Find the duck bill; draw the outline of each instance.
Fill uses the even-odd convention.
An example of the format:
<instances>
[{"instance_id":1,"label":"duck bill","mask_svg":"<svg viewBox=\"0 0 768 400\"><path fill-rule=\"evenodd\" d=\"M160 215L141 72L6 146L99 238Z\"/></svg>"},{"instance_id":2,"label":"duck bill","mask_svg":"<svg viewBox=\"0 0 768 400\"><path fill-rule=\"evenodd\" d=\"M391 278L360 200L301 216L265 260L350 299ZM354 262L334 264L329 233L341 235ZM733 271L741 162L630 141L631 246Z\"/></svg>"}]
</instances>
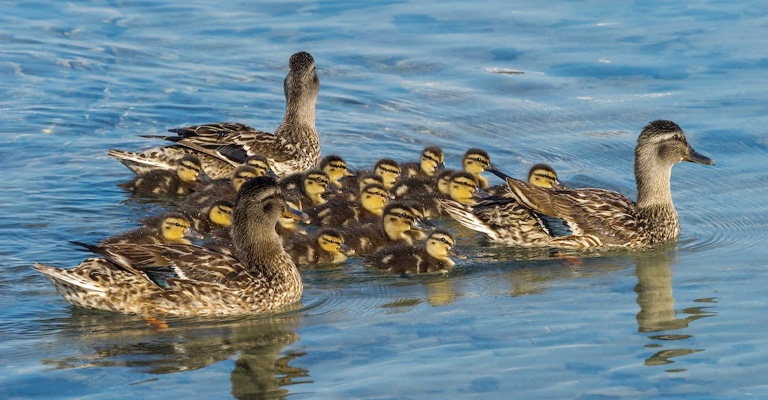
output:
<instances>
[{"instance_id":1,"label":"duck bill","mask_svg":"<svg viewBox=\"0 0 768 400\"><path fill-rule=\"evenodd\" d=\"M204 236L195 230L190 227L186 229L184 233L184 237L186 237L196 239L202 239L205 237Z\"/></svg>"},{"instance_id":2,"label":"duck bill","mask_svg":"<svg viewBox=\"0 0 768 400\"><path fill-rule=\"evenodd\" d=\"M276 180L279 180L280 178L271 168L267 170L267 176L268 176Z\"/></svg>"},{"instance_id":3,"label":"duck bill","mask_svg":"<svg viewBox=\"0 0 768 400\"><path fill-rule=\"evenodd\" d=\"M445 162L443 161L441 161L436 165L435 170L436 171L441 171L445 169Z\"/></svg>"},{"instance_id":4,"label":"duck bill","mask_svg":"<svg viewBox=\"0 0 768 400\"><path fill-rule=\"evenodd\" d=\"M417 218L412 225L412 226L415 230L422 231L422 232L434 230L436 227L430 222L427 219L423 218Z\"/></svg>"},{"instance_id":5,"label":"duck bill","mask_svg":"<svg viewBox=\"0 0 768 400\"><path fill-rule=\"evenodd\" d=\"M306 223L310 222L309 216L305 213L301 211L286 205L284 212L282 214L283 217L290 218L294 220Z\"/></svg>"},{"instance_id":6,"label":"duck bill","mask_svg":"<svg viewBox=\"0 0 768 400\"><path fill-rule=\"evenodd\" d=\"M345 169L343 176L344 177L351 177L357 175L354 172L349 169Z\"/></svg>"},{"instance_id":7,"label":"duck bill","mask_svg":"<svg viewBox=\"0 0 768 400\"><path fill-rule=\"evenodd\" d=\"M448 252L447 254L450 256L460 259L465 259L468 258L457 249L455 248L451 248Z\"/></svg>"},{"instance_id":8,"label":"duck bill","mask_svg":"<svg viewBox=\"0 0 768 400\"><path fill-rule=\"evenodd\" d=\"M347 256L351 256L355 254L355 250L349 246L345 244L343 244L339 247L339 251L343 254Z\"/></svg>"},{"instance_id":9,"label":"duck bill","mask_svg":"<svg viewBox=\"0 0 768 400\"><path fill-rule=\"evenodd\" d=\"M201 170L197 178L198 181L202 183L208 183L212 182L212 179L205 171Z\"/></svg>"},{"instance_id":10,"label":"duck bill","mask_svg":"<svg viewBox=\"0 0 768 400\"><path fill-rule=\"evenodd\" d=\"M506 174L497 168L494 164L490 163L486 169L486 171L487 171L495 175L501 179L504 180L510 176Z\"/></svg>"},{"instance_id":11,"label":"duck bill","mask_svg":"<svg viewBox=\"0 0 768 400\"><path fill-rule=\"evenodd\" d=\"M701 164L706 165L715 165L715 162L711 159L695 151L693 148L689 147L688 153L683 157L683 161L692 162Z\"/></svg>"}]
</instances>

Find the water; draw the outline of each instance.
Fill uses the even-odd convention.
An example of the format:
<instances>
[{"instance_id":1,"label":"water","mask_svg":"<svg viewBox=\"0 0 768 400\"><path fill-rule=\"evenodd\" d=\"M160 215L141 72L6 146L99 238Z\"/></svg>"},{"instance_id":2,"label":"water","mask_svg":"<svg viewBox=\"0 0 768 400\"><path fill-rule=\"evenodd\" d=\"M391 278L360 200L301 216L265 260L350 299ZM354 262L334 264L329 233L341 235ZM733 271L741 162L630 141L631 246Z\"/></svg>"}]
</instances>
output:
<instances>
[{"instance_id":1,"label":"water","mask_svg":"<svg viewBox=\"0 0 768 400\"><path fill-rule=\"evenodd\" d=\"M767 159L766 4L716 1L646 2L491 1L215 2L165 0L152 2L5 2L0 5L0 135L0 253L2 260L0 279L0 398L284 398L634 398L744 399L768 397L768 343L766 325ZM72 267L85 257L68 240L91 242L136 226L139 217L159 212L159 205L129 197L114 186L132 175L104 153L108 148L143 149L158 143L137 136L195 123L236 120L268 131L280 124L284 102L281 85L289 55L301 49L314 54L321 82L316 120L324 153L341 153L354 168L370 167L379 156L411 161L426 144L442 145L453 168L468 147L484 147L507 172L521 177L533 163L550 162L569 185L601 185L633 196L632 153L638 131L652 119L672 119L684 128L693 147L717 161L717 166L679 165L673 170L673 195L682 223L681 241L673 248L644 253L613 253L598 257L520 261L520 252L488 244L446 220L468 255L449 275L403 278L378 275L355 260L346 265L304 270L306 293L300 309L273 316L226 319L168 318L169 329L161 331L137 317L74 309L58 296L49 282L30 268L34 261Z\"/></svg>"}]
</instances>

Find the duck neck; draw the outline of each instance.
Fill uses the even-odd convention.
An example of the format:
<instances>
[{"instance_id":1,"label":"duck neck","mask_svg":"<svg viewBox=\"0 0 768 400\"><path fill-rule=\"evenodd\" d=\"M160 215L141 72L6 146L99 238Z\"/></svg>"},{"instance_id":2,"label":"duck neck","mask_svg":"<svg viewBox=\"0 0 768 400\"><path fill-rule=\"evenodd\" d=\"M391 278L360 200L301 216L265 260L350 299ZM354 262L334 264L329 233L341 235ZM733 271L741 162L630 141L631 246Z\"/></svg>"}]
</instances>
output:
<instances>
[{"instance_id":1,"label":"duck neck","mask_svg":"<svg viewBox=\"0 0 768 400\"><path fill-rule=\"evenodd\" d=\"M278 235L273 224L266 224L262 221L248 215L247 210L235 210L233 217L235 220L243 222L231 225L232 233L232 238L236 257L250 270L258 269L269 275L278 271L279 265L276 261L280 258L275 255L283 253L282 241Z\"/></svg>"},{"instance_id":2,"label":"duck neck","mask_svg":"<svg viewBox=\"0 0 768 400\"><path fill-rule=\"evenodd\" d=\"M637 200L636 204L637 210L647 225L646 231L652 244L676 239L679 235L679 219L672 200L670 183L672 166L651 157L656 157L656 153L652 150L645 154L641 151L636 151L635 171L637 187Z\"/></svg>"},{"instance_id":3,"label":"duck neck","mask_svg":"<svg viewBox=\"0 0 768 400\"><path fill-rule=\"evenodd\" d=\"M297 141L303 137L299 132L315 129L315 118L316 96L298 95L291 96L287 104L284 118L281 124L278 128L276 132L287 138Z\"/></svg>"}]
</instances>

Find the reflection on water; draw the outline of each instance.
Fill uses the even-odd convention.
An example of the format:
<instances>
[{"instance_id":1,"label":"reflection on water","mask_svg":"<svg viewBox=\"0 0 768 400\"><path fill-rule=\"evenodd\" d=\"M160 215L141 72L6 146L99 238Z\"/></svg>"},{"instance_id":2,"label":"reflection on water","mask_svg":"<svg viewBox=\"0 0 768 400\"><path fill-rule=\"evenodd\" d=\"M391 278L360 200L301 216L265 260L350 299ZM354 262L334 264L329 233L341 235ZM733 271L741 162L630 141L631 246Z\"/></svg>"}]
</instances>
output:
<instances>
[{"instance_id":1,"label":"reflection on water","mask_svg":"<svg viewBox=\"0 0 768 400\"><path fill-rule=\"evenodd\" d=\"M150 374L167 374L200 369L221 361L237 357L231 376L231 394L238 399L284 398L289 392L286 386L310 382L305 379L309 374L307 370L289 365L290 362L306 354L302 352L284 352L285 347L299 340L298 330L301 317L298 313L261 317L251 317L233 320L213 319L172 318L163 321L168 327L159 329L157 323L147 324L138 317L84 310L73 308L71 316L47 322L51 324L71 327L75 333L57 335L56 344L62 347L73 346L82 349L72 355L56 359L46 359L43 363L59 369L102 367L131 367ZM154 380L150 379L132 383L136 385Z\"/></svg>"},{"instance_id":2,"label":"reflection on water","mask_svg":"<svg viewBox=\"0 0 768 400\"><path fill-rule=\"evenodd\" d=\"M636 257L637 266L636 271L638 282L634 289L637 294L637 300L640 310L636 316L639 332L663 332L680 330L688 327L689 323L695 320L716 315L717 314L706 309L710 307L695 307L683 309L684 318L678 318L673 295L671 263L675 256L673 252L659 251L653 253L643 254ZM699 352L704 349L693 349L680 348L660 350L646 359L645 364L649 366L662 365L673 363L672 358ZM690 339L693 335L665 333L657 335L652 335L648 338L663 342L650 344L645 348L662 348L667 343L673 344L679 341ZM696 302L710 302L714 303L714 299L700 299ZM686 369L672 369L667 372L682 372Z\"/></svg>"}]
</instances>

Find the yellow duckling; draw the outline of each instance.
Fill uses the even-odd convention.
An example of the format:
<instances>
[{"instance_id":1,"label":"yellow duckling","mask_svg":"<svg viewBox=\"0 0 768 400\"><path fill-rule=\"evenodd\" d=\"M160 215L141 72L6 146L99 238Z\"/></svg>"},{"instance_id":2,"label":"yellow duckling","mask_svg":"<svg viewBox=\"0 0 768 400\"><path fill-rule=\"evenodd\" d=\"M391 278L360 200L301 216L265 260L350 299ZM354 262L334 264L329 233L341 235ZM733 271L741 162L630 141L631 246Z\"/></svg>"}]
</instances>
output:
<instances>
[{"instance_id":1,"label":"yellow duckling","mask_svg":"<svg viewBox=\"0 0 768 400\"><path fill-rule=\"evenodd\" d=\"M456 264L450 256L461 258L454 250L455 241L452 235L444 230L434 230L427 238L424 246L403 245L391 246L378 251L371 256L367 258L367 263L373 267L395 274L408 274L425 273L439 271L446 272Z\"/></svg>"},{"instance_id":2,"label":"yellow duckling","mask_svg":"<svg viewBox=\"0 0 768 400\"><path fill-rule=\"evenodd\" d=\"M529 169L528 176L528 182L536 186L546 188L558 187L562 188L556 172L550 165L541 163L533 166ZM487 193L494 196L502 194L509 191L509 186L505 184L501 185L496 185L487 189ZM506 180L508 176L502 173L503 174L496 174Z\"/></svg>"},{"instance_id":3,"label":"yellow duckling","mask_svg":"<svg viewBox=\"0 0 768 400\"><path fill-rule=\"evenodd\" d=\"M491 163L490 157L486 151L477 148L473 148L466 151L462 163L464 171L473 175L477 181L480 188L485 189L489 186L487 178L483 177L481 174L490 168L494 168Z\"/></svg>"},{"instance_id":4,"label":"yellow duckling","mask_svg":"<svg viewBox=\"0 0 768 400\"><path fill-rule=\"evenodd\" d=\"M437 146L431 146L424 149L421 154L419 162L415 162L403 163L401 166L403 176L408 177L422 177L433 178L438 172L444 168L444 155L442 149Z\"/></svg>"},{"instance_id":5,"label":"yellow duckling","mask_svg":"<svg viewBox=\"0 0 768 400\"><path fill-rule=\"evenodd\" d=\"M103 240L101 244L127 243L146 244L171 244L175 243L188 244L191 242L185 238L191 238L200 239L203 237L192 228L189 219L179 212L168 212L160 218L149 221L153 225L147 225Z\"/></svg>"},{"instance_id":6,"label":"yellow duckling","mask_svg":"<svg viewBox=\"0 0 768 400\"><path fill-rule=\"evenodd\" d=\"M305 235L295 236L291 239L284 242L286 250L297 264L335 264L345 262L349 256L353 255L354 251L348 246L344 244L344 238L339 231L329 228L325 228L312 235Z\"/></svg>"},{"instance_id":7,"label":"yellow duckling","mask_svg":"<svg viewBox=\"0 0 768 400\"><path fill-rule=\"evenodd\" d=\"M479 185L474 175L468 172L460 171L451 175L449 183L449 195L452 200L465 204L472 204L476 203L476 192L478 191Z\"/></svg>"},{"instance_id":8,"label":"yellow duckling","mask_svg":"<svg viewBox=\"0 0 768 400\"><path fill-rule=\"evenodd\" d=\"M383 185L375 183L365 186L362 190L357 201L351 201L344 198L337 198L324 204L305 210L313 224L324 226L346 226L353 223L361 223L370 222L378 217L382 216L384 207L388 204L390 196L387 190Z\"/></svg>"},{"instance_id":9,"label":"yellow duckling","mask_svg":"<svg viewBox=\"0 0 768 400\"><path fill-rule=\"evenodd\" d=\"M549 245L560 247L602 247L643 248L678 240L680 229L678 216L672 201L670 181L672 167L682 161L713 165L714 161L698 153L689 145L681 128L672 121L656 120L645 126L638 138L635 150L635 173L638 201L634 202L622 194L608 190L591 188L579 189L542 188L507 177L511 195L524 206L539 213L564 220L574 234L554 239Z\"/></svg>"},{"instance_id":10,"label":"yellow duckling","mask_svg":"<svg viewBox=\"0 0 768 400\"><path fill-rule=\"evenodd\" d=\"M332 190L330 180L327 174L320 170L314 169L301 174L288 176L280 181L281 188L290 196L295 196L304 207L312 207L321 205L326 203L325 194Z\"/></svg>"},{"instance_id":11,"label":"yellow duckling","mask_svg":"<svg viewBox=\"0 0 768 400\"><path fill-rule=\"evenodd\" d=\"M234 170L231 178L225 178L217 179L208 184L185 199L185 207L194 207L203 208L219 200L234 201L237 193L243 184L259 175L259 170L249 165L241 165Z\"/></svg>"},{"instance_id":12,"label":"yellow duckling","mask_svg":"<svg viewBox=\"0 0 768 400\"><path fill-rule=\"evenodd\" d=\"M352 226L342 231L348 245L359 255L365 255L370 254L384 247L396 244L413 244L413 238L408 232L412 230L422 230L420 218L416 215L411 207L400 203L392 203L385 208L381 219L371 223Z\"/></svg>"},{"instance_id":13,"label":"yellow duckling","mask_svg":"<svg viewBox=\"0 0 768 400\"><path fill-rule=\"evenodd\" d=\"M347 164L340 156L334 155L329 155L322 159L319 165L319 169L324 172L329 178L331 184L338 188L343 187L342 179L356 175L347 168Z\"/></svg>"},{"instance_id":14,"label":"yellow duckling","mask_svg":"<svg viewBox=\"0 0 768 400\"><path fill-rule=\"evenodd\" d=\"M175 171L160 169L152 170L137 176L129 181L118 185L120 187L136 193L145 195L174 194L183 195L195 191L199 184L210 180L202 170L200 161L196 156L188 155L180 159L177 164Z\"/></svg>"},{"instance_id":15,"label":"yellow duckling","mask_svg":"<svg viewBox=\"0 0 768 400\"><path fill-rule=\"evenodd\" d=\"M74 305L87 308L151 316L160 314L189 316L224 315L239 315L269 311L300 300L303 292L301 276L290 256L284 251L281 241L273 228L280 214L287 211L279 186L272 177L259 177L244 184L235 201L232 224L235 258L192 245L111 244L100 246L82 245L105 258L89 258L74 268L66 270L36 263L35 269L46 276L65 299ZM172 269L174 276L164 279L164 285L152 280L152 270Z\"/></svg>"},{"instance_id":16,"label":"yellow duckling","mask_svg":"<svg viewBox=\"0 0 768 400\"><path fill-rule=\"evenodd\" d=\"M180 211L185 215L189 216L190 221L195 231L206 234L215 231L228 228L231 224L232 220L233 203L227 200L218 200L207 206L200 208L181 208Z\"/></svg>"},{"instance_id":17,"label":"yellow duckling","mask_svg":"<svg viewBox=\"0 0 768 400\"><path fill-rule=\"evenodd\" d=\"M391 159L380 159L375 165L373 170L374 174L382 178L382 183L389 191L401 177L401 169L399 164L395 161Z\"/></svg>"}]
</instances>

